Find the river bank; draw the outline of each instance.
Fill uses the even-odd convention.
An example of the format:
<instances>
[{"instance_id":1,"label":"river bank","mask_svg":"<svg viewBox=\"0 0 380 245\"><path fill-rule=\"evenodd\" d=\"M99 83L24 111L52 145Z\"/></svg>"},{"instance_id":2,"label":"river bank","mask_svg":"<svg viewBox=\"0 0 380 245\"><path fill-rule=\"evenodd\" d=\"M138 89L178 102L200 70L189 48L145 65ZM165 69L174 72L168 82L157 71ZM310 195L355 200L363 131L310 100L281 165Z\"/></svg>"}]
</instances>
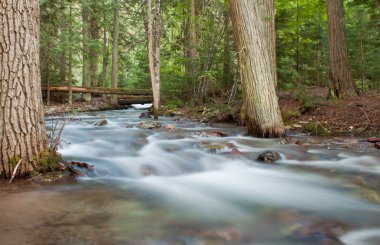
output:
<instances>
[{"instance_id":1,"label":"river bank","mask_svg":"<svg viewBox=\"0 0 380 245\"><path fill-rule=\"evenodd\" d=\"M328 93L328 89L319 87L311 87L306 89L305 95L300 96L293 92L279 91L279 97L281 110L286 128L290 132L299 132L319 136L379 136L380 132L380 94L371 93L363 95L359 97L342 100L326 100ZM240 119L240 109L241 101L236 101L229 104L220 98L214 98L210 102L197 106L191 105L184 102L174 105L169 101L163 103L161 115L170 115L188 118L196 122L211 123L230 123L240 125L244 124ZM79 112L108 110L113 109L122 109L127 107L114 108L105 101L100 98L93 98L92 102L74 102L71 106L66 103L53 103L49 106L45 106L45 114L48 116L61 116L65 114L70 113L74 115Z\"/></svg>"}]
</instances>

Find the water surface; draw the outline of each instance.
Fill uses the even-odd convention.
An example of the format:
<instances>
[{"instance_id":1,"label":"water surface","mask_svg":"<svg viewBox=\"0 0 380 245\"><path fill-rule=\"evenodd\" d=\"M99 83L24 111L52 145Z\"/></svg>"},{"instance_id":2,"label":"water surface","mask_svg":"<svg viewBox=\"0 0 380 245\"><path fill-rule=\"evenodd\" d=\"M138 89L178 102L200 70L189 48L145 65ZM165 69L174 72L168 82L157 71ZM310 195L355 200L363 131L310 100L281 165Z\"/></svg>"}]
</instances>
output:
<instances>
[{"instance_id":1,"label":"water surface","mask_svg":"<svg viewBox=\"0 0 380 245\"><path fill-rule=\"evenodd\" d=\"M78 183L54 185L44 187L29 185L24 186L0 187L0 195L2 199L0 224L4 227L0 233L1 244L140 244L145 245L184 244L188 245L230 244L380 244L380 154L359 139L349 138L330 139L314 138L299 135L295 137L308 144L286 144L280 139L261 139L244 136L246 129L230 125L213 125L199 124L183 119L165 117L160 119L162 126L175 125L177 129L167 130L162 129L148 130L136 128L142 109L131 110L83 113L71 117L65 128L60 151L66 159L91 163L95 166L95 171L80 179ZM260 153L268 150L280 152L282 159L274 165L264 165L255 160ZM94 125L98 120L107 119L108 125L100 127ZM228 133L229 137L215 137L214 130ZM54 118L47 118L48 129L53 124Z\"/></svg>"}]
</instances>

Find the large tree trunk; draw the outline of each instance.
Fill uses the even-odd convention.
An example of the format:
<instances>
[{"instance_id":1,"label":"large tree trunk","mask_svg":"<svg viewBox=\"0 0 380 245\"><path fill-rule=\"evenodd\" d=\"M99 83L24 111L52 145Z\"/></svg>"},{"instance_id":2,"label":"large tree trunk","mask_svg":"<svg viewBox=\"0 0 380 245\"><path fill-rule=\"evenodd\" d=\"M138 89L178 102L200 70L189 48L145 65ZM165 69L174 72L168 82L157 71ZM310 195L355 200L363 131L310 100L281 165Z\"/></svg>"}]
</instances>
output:
<instances>
[{"instance_id":1,"label":"large tree trunk","mask_svg":"<svg viewBox=\"0 0 380 245\"><path fill-rule=\"evenodd\" d=\"M229 0L232 21L234 29L236 43L239 53L240 70L241 74L244 92L244 102L246 109L246 117L249 134L260 137L275 137L282 136L284 132L284 128L275 88L277 78L276 73L275 60L273 35L275 10L273 0L254 1L250 0Z\"/></svg>"},{"instance_id":2,"label":"large tree trunk","mask_svg":"<svg viewBox=\"0 0 380 245\"><path fill-rule=\"evenodd\" d=\"M158 119L158 113L160 105L160 48L161 26L161 0L156 0L155 9L155 16L153 20L152 0L148 0L148 15L147 32L148 54L149 65L153 95L153 105L154 119Z\"/></svg>"},{"instance_id":3,"label":"large tree trunk","mask_svg":"<svg viewBox=\"0 0 380 245\"><path fill-rule=\"evenodd\" d=\"M330 85L335 97L340 98L355 96L357 95L354 83L349 64L348 49L347 50L346 37L344 23L344 15L343 0L327 0L328 26L329 41L330 73Z\"/></svg>"},{"instance_id":4,"label":"large tree trunk","mask_svg":"<svg viewBox=\"0 0 380 245\"><path fill-rule=\"evenodd\" d=\"M114 0L114 14L113 33L113 37L112 58L112 62L111 83L111 88L117 88L118 86L118 56L119 36L119 5L118 0ZM111 98L111 104L113 105L117 105L117 95L112 95Z\"/></svg>"},{"instance_id":5,"label":"large tree trunk","mask_svg":"<svg viewBox=\"0 0 380 245\"><path fill-rule=\"evenodd\" d=\"M82 43L83 43L83 58L82 79L82 85L83 87L87 87L91 86L91 75L90 50L89 46L90 34L90 10L88 1L84 0L82 3L82 12L83 30L82 28L83 39ZM91 94L84 94L82 98L86 101L91 101Z\"/></svg>"},{"instance_id":6,"label":"large tree trunk","mask_svg":"<svg viewBox=\"0 0 380 245\"><path fill-rule=\"evenodd\" d=\"M40 157L47 147L47 138L45 129L41 91L40 78L39 49L39 0L2 0L0 6L0 79L1 83L0 96L0 176L9 178L12 174L17 164L20 163L17 172L17 176L25 176L34 170L38 170Z\"/></svg>"}]
</instances>

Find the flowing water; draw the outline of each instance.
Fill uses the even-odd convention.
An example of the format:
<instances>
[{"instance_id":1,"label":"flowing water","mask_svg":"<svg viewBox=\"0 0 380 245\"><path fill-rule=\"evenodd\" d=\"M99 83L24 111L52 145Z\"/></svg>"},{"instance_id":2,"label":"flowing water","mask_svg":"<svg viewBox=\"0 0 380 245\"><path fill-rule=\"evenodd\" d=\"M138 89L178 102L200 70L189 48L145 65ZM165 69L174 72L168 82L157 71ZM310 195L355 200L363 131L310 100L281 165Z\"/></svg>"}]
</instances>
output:
<instances>
[{"instance_id":1,"label":"flowing water","mask_svg":"<svg viewBox=\"0 0 380 245\"><path fill-rule=\"evenodd\" d=\"M328 139L312 138L300 135L294 137L306 144L284 144L284 140L261 139L244 136L245 129L230 125L206 125L169 117L159 119L162 125L175 125L176 129L137 129L141 109L85 113L73 116L66 126L60 151L66 160L86 162L95 165L95 170L75 183L64 183L45 186L19 185L0 187L1 204L0 208L0 244L115 244L160 245L269 244L380 244L380 154L359 139L349 138ZM281 160L274 164L263 164L256 161L257 155L268 150L281 153ZM93 124L102 119L107 119L108 125L100 127ZM217 137L216 131L229 133L227 137ZM48 118L47 123L48 127L55 118Z\"/></svg>"}]
</instances>

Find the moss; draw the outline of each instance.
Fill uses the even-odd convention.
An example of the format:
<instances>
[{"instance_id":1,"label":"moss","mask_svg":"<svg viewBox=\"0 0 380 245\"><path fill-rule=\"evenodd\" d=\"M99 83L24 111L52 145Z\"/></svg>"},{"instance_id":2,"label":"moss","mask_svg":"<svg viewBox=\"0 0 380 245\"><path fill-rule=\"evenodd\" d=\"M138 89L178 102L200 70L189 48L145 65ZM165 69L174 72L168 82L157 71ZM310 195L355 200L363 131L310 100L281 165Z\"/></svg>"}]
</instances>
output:
<instances>
[{"instance_id":1,"label":"moss","mask_svg":"<svg viewBox=\"0 0 380 245\"><path fill-rule=\"evenodd\" d=\"M284 123L288 123L292 121L292 119L293 119L297 118L301 116L301 112L297 109L290 109L286 111L284 111L282 112L282 116Z\"/></svg>"},{"instance_id":2,"label":"moss","mask_svg":"<svg viewBox=\"0 0 380 245\"><path fill-rule=\"evenodd\" d=\"M303 126L303 130L312 134L312 135L319 136L330 136L334 133L328 129L327 125L323 126L321 123L317 122L309 122Z\"/></svg>"},{"instance_id":3,"label":"moss","mask_svg":"<svg viewBox=\"0 0 380 245\"><path fill-rule=\"evenodd\" d=\"M20 161L21 157L20 155L17 155L13 157L10 159L10 165L13 167L15 167L18 163Z\"/></svg>"},{"instance_id":4,"label":"moss","mask_svg":"<svg viewBox=\"0 0 380 245\"><path fill-rule=\"evenodd\" d=\"M39 172L44 173L56 171L60 169L60 164L62 161L62 157L58 154L55 152L48 150L47 150L40 153L39 161L40 167Z\"/></svg>"}]
</instances>

